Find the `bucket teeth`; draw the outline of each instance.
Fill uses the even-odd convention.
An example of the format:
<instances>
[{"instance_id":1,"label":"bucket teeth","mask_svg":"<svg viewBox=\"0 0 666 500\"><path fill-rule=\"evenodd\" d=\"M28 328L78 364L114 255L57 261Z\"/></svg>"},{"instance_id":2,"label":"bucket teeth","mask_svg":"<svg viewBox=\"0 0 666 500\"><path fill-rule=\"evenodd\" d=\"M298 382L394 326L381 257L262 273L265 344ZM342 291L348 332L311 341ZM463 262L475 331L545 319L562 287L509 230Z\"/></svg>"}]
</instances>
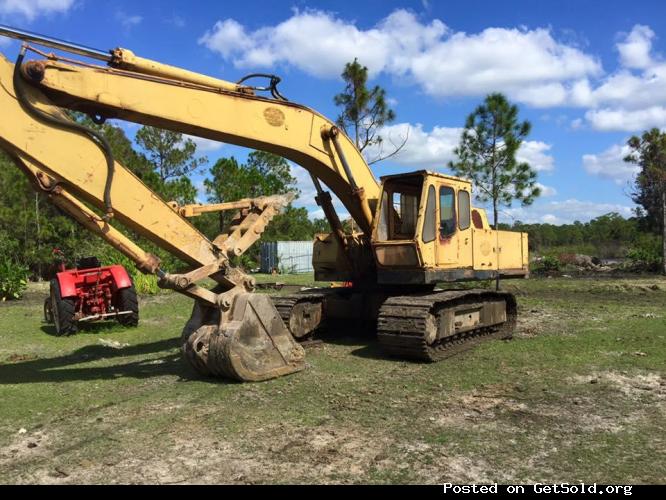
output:
<instances>
[{"instance_id":1,"label":"bucket teeth","mask_svg":"<svg viewBox=\"0 0 666 500\"><path fill-rule=\"evenodd\" d=\"M248 293L237 295L228 314L223 314L220 309L196 303L191 317L183 332L182 347L185 356L193 367L201 374L227 377L235 380L253 382L271 379L303 370L305 365L303 348L297 344L285 326L270 298L265 295Z\"/></svg>"}]
</instances>

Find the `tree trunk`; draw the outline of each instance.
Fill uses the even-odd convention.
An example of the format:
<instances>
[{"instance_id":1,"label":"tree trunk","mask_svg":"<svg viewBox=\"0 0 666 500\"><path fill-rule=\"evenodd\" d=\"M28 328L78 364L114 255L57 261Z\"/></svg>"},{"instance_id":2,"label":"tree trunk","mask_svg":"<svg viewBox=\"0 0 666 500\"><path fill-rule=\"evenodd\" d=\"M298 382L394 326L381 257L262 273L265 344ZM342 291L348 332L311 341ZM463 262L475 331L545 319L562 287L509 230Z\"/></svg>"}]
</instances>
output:
<instances>
[{"instance_id":1,"label":"tree trunk","mask_svg":"<svg viewBox=\"0 0 666 500\"><path fill-rule=\"evenodd\" d=\"M37 281L42 281L41 249L41 233L40 218L39 197L39 193L35 193L35 209L36 231L37 260Z\"/></svg>"},{"instance_id":2,"label":"tree trunk","mask_svg":"<svg viewBox=\"0 0 666 500\"><path fill-rule=\"evenodd\" d=\"M666 276L666 183L663 183L662 188L662 273Z\"/></svg>"},{"instance_id":3,"label":"tree trunk","mask_svg":"<svg viewBox=\"0 0 666 500\"><path fill-rule=\"evenodd\" d=\"M359 149L360 145L359 138L359 132L360 122L356 121L355 124L355 144L357 149Z\"/></svg>"},{"instance_id":4,"label":"tree trunk","mask_svg":"<svg viewBox=\"0 0 666 500\"><path fill-rule=\"evenodd\" d=\"M500 291L500 254L498 229L498 212L497 201L495 198L493 201L494 223L494 228L496 232L496 246L497 266L496 287L496 291Z\"/></svg>"},{"instance_id":5,"label":"tree trunk","mask_svg":"<svg viewBox=\"0 0 666 500\"><path fill-rule=\"evenodd\" d=\"M492 153L492 184L493 208L494 228L496 232L496 243L495 241L496 249L497 266L496 285L496 291L500 291L500 273L499 269L500 261L499 236L497 232L498 230L498 199L499 193L497 187L497 148L497 117L493 116L493 130Z\"/></svg>"}]
</instances>

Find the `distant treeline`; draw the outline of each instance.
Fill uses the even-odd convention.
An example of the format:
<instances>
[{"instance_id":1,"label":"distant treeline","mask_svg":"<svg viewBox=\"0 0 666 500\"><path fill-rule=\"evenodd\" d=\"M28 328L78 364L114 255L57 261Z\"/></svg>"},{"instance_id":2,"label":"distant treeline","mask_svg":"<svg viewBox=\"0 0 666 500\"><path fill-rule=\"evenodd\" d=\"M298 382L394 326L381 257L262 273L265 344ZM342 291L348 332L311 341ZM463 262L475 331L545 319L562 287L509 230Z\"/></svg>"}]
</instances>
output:
<instances>
[{"instance_id":1,"label":"distant treeline","mask_svg":"<svg viewBox=\"0 0 666 500\"><path fill-rule=\"evenodd\" d=\"M578 253L590 255L602 258L623 258L634 255L638 252L655 254L658 259L660 246L660 237L646 226L644 218L638 217L625 218L617 213L609 213L585 223L577 221L571 224L557 225L542 223L529 224L518 221L511 225L500 224L501 228L529 233L529 243L530 251L537 255L555 255L559 253Z\"/></svg>"}]
</instances>

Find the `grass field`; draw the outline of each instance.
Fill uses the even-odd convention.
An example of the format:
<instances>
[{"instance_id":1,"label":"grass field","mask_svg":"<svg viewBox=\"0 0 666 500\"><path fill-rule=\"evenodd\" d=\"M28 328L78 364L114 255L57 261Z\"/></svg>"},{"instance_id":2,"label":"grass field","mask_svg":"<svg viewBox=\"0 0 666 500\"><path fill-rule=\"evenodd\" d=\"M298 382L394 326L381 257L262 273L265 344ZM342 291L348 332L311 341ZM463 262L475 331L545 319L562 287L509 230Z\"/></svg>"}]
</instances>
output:
<instances>
[{"instance_id":1,"label":"grass field","mask_svg":"<svg viewBox=\"0 0 666 500\"><path fill-rule=\"evenodd\" d=\"M69 338L56 338L41 321L41 301L47 292L33 288L24 302L0 304L0 483L302 483L351 483L538 482L666 483L666 279L649 278L622 280L550 279L510 282L505 287L518 295L520 320L514 341L494 341L439 364L420 364L385 358L373 340L340 335L307 350L307 371L257 385L199 378L180 358L177 339L191 309L191 300L167 292L141 301L141 327L133 330L98 325Z\"/></svg>"}]
</instances>

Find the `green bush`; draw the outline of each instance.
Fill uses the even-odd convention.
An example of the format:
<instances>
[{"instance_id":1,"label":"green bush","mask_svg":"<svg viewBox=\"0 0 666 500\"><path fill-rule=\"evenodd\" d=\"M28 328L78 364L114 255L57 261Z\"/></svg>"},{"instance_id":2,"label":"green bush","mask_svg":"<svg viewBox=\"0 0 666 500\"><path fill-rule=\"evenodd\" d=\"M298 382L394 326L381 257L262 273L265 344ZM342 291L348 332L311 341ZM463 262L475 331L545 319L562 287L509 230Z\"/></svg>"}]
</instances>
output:
<instances>
[{"instance_id":1,"label":"green bush","mask_svg":"<svg viewBox=\"0 0 666 500\"><path fill-rule=\"evenodd\" d=\"M119 264L125 267L132 279L137 293L141 295L153 295L159 293L160 290L157 284L157 277L153 275L147 275L138 270L134 262L110 246L106 246L98 252L98 257L103 265L110 265Z\"/></svg>"},{"instance_id":2,"label":"green bush","mask_svg":"<svg viewBox=\"0 0 666 500\"><path fill-rule=\"evenodd\" d=\"M661 238L655 235L649 234L643 234L635 240L634 244L627 252L627 257L633 267L651 271L656 271L660 269L662 262L662 245Z\"/></svg>"},{"instance_id":3,"label":"green bush","mask_svg":"<svg viewBox=\"0 0 666 500\"><path fill-rule=\"evenodd\" d=\"M137 293L143 295L153 295L159 293L160 290L157 283L157 277L154 275L146 275L135 269L135 271L133 274L128 268L128 271L132 276L135 288Z\"/></svg>"},{"instance_id":4,"label":"green bush","mask_svg":"<svg viewBox=\"0 0 666 500\"><path fill-rule=\"evenodd\" d=\"M547 273L558 272L561 268L561 264L558 258L554 256L545 256L535 265L534 271L538 273Z\"/></svg>"},{"instance_id":5,"label":"green bush","mask_svg":"<svg viewBox=\"0 0 666 500\"><path fill-rule=\"evenodd\" d=\"M27 287L27 282L28 268L18 264L7 258L0 260L0 301L21 299Z\"/></svg>"}]
</instances>

